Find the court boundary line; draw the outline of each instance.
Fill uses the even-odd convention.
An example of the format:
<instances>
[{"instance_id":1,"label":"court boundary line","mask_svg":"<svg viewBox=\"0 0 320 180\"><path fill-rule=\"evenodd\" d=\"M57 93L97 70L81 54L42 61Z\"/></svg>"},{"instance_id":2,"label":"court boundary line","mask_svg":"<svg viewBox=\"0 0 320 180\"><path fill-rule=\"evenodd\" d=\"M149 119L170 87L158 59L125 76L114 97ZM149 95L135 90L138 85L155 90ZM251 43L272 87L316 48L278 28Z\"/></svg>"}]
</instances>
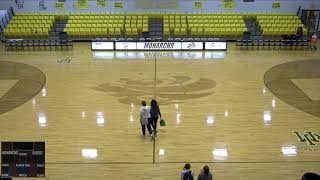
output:
<instances>
[{"instance_id":1,"label":"court boundary line","mask_svg":"<svg viewBox=\"0 0 320 180\"><path fill-rule=\"evenodd\" d=\"M0 113L0 116L15 109L16 109L21 106L25 104L34 98L44 89L47 82L47 78L45 73L37 67L35 67L35 66L24 63L12 61L4 60L5 61L0 61L6 63L11 63L22 64L24 66L28 66L36 70L37 71L41 73L39 74L43 74L44 80L43 82L39 81L35 83L42 85L40 86L42 86L40 90L39 88L39 91L35 92L35 94L27 100L21 104L15 107L14 108L2 113ZM26 80L25 77L24 79L20 79L7 91L4 95L0 97L0 100L15 86L22 80ZM28 80L30 80L29 78Z\"/></svg>"},{"instance_id":2,"label":"court boundary line","mask_svg":"<svg viewBox=\"0 0 320 180\"><path fill-rule=\"evenodd\" d=\"M153 95L156 100L156 87L157 83L156 85L157 81L156 83L157 77L157 60L156 55L155 53L154 60L154 90L153 94L154 93ZM156 141L156 131L153 131L153 139L152 137L153 143L153 164L156 163L155 157ZM151 109L151 105L150 103L150 107Z\"/></svg>"},{"instance_id":3,"label":"court boundary line","mask_svg":"<svg viewBox=\"0 0 320 180\"><path fill-rule=\"evenodd\" d=\"M235 161L225 162L205 161L187 161L189 162L188 163L197 164L201 163L208 164L282 164L301 163L320 163L320 161L251 161L253 162L247 161L249 162L243 161L238 161L240 162ZM46 162L46 164L75 164L88 165L93 164L91 165L98 164L108 164L112 165L112 164L116 165L135 164L182 164L186 163L188 162L183 161L174 161L170 162L91 162L93 163L89 162Z\"/></svg>"},{"instance_id":4,"label":"court boundary line","mask_svg":"<svg viewBox=\"0 0 320 180\"><path fill-rule=\"evenodd\" d=\"M288 105L312 116L320 118L319 116L312 114L309 112L307 112L301 108L296 105L297 104L288 103L286 98L283 97L278 94L273 92L271 89L269 84L270 82L278 80L279 79L275 79L271 81L267 82L267 80L266 78L268 73L282 65L293 63L311 61L319 61L319 59L315 59L311 58L313 59L297 60L286 62L285 62L278 64L274 65L264 73L263 78L264 85L265 85L271 94L275 96L282 101ZM301 93L305 95L305 96L308 100L313 101L305 92L292 81L292 78L287 78L287 80L292 82L292 83Z\"/></svg>"}]
</instances>

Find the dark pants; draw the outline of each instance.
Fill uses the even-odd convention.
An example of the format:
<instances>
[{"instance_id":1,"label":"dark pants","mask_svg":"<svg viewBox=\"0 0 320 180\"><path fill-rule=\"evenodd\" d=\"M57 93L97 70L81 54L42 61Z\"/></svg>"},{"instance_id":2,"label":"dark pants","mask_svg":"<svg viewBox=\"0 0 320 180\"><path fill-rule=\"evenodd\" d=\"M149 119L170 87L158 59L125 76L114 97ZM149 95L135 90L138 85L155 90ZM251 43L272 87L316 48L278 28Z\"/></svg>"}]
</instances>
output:
<instances>
[{"instance_id":1,"label":"dark pants","mask_svg":"<svg viewBox=\"0 0 320 180\"><path fill-rule=\"evenodd\" d=\"M157 125L158 117L154 118L150 118L150 123L152 126L155 131L157 129Z\"/></svg>"},{"instance_id":2,"label":"dark pants","mask_svg":"<svg viewBox=\"0 0 320 180\"><path fill-rule=\"evenodd\" d=\"M145 135L145 126L147 126L148 131L151 136L152 132L150 124L144 125L141 124L142 130L143 135Z\"/></svg>"}]
</instances>

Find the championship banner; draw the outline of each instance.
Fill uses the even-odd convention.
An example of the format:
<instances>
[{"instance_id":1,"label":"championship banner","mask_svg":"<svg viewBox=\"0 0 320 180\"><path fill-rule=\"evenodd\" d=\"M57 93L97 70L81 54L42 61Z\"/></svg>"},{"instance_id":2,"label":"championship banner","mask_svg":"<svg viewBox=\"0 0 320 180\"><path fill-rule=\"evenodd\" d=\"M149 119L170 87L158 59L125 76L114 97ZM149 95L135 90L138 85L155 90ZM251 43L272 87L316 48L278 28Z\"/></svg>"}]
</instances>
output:
<instances>
[{"instance_id":1,"label":"championship banner","mask_svg":"<svg viewBox=\"0 0 320 180\"><path fill-rule=\"evenodd\" d=\"M115 3L114 1L114 6L115 8L119 8L122 9L123 7L123 3L118 1L116 1Z\"/></svg>"},{"instance_id":2,"label":"championship banner","mask_svg":"<svg viewBox=\"0 0 320 180\"><path fill-rule=\"evenodd\" d=\"M235 4L234 0L222 0L222 5L223 9L234 9L235 5Z\"/></svg>"},{"instance_id":3,"label":"championship banner","mask_svg":"<svg viewBox=\"0 0 320 180\"><path fill-rule=\"evenodd\" d=\"M197 8L202 8L202 2L198 1L195 1L194 3L194 7Z\"/></svg>"},{"instance_id":4,"label":"championship banner","mask_svg":"<svg viewBox=\"0 0 320 180\"><path fill-rule=\"evenodd\" d=\"M97 6L100 7L105 7L106 5L106 0L97 0Z\"/></svg>"},{"instance_id":5,"label":"championship banner","mask_svg":"<svg viewBox=\"0 0 320 180\"><path fill-rule=\"evenodd\" d=\"M159 1L154 1L155 3L155 7L153 8L160 9L173 9L178 8L179 4L179 0L163 0Z\"/></svg>"},{"instance_id":6,"label":"championship banner","mask_svg":"<svg viewBox=\"0 0 320 180\"><path fill-rule=\"evenodd\" d=\"M64 9L64 2L55 2L55 8L58 9Z\"/></svg>"},{"instance_id":7,"label":"championship banner","mask_svg":"<svg viewBox=\"0 0 320 180\"><path fill-rule=\"evenodd\" d=\"M154 2L149 0L137 0L133 1L135 2L135 8L138 9L153 9L154 5Z\"/></svg>"},{"instance_id":8,"label":"championship banner","mask_svg":"<svg viewBox=\"0 0 320 180\"><path fill-rule=\"evenodd\" d=\"M88 1L89 0L75 0L75 7L78 9L88 9L89 8Z\"/></svg>"},{"instance_id":9,"label":"championship banner","mask_svg":"<svg viewBox=\"0 0 320 180\"><path fill-rule=\"evenodd\" d=\"M275 9L279 9L280 7L280 2L273 2L272 4L272 8Z\"/></svg>"}]
</instances>

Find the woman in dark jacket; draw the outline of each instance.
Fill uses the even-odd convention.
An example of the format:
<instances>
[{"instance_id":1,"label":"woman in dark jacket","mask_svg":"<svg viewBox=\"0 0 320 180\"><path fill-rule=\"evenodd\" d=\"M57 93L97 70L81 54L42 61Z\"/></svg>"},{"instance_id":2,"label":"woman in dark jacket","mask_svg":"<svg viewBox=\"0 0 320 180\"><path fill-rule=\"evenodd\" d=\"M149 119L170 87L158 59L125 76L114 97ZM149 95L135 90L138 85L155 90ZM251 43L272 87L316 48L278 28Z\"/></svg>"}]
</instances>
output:
<instances>
[{"instance_id":1,"label":"woman in dark jacket","mask_svg":"<svg viewBox=\"0 0 320 180\"><path fill-rule=\"evenodd\" d=\"M161 114L160 109L156 100L154 99L153 98L151 102L150 117L150 123L152 126L155 132L156 132L157 127L157 123L159 116L161 119Z\"/></svg>"},{"instance_id":2,"label":"woman in dark jacket","mask_svg":"<svg viewBox=\"0 0 320 180\"><path fill-rule=\"evenodd\" d=\"M201 172L198 177L198 180L212 180L212 175L209 170L209 168L207 165L205 166L204 167L201 171Z\"/></svg>"}]
</instances>

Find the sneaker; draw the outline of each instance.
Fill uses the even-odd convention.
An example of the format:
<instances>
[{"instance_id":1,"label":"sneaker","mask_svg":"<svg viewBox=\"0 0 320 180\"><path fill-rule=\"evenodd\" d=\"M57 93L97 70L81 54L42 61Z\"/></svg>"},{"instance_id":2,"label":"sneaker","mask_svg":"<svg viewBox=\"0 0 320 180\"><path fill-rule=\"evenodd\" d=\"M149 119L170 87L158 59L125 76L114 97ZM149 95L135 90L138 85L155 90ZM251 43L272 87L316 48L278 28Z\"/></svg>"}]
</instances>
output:
<instances>
[{"instance_id":1,"label":"sneaker","mask_svg":"<svg viewBox=\"0 0 320 180\"><path fill-rule=\"evenodd\" d=\"M151 139L155 140L154 139L156 138L156 134L151 134Z\"/></svg>"},{"instance_id":2,"label":"sneaker","mask_svg":"<svg viewBox=\"0 0 320 180\"><path fill-rule=\"evenodd\" d=\"M159 130L153 130L153 131L155 135L158 131Z\"/></svg>"}]
</instances>

